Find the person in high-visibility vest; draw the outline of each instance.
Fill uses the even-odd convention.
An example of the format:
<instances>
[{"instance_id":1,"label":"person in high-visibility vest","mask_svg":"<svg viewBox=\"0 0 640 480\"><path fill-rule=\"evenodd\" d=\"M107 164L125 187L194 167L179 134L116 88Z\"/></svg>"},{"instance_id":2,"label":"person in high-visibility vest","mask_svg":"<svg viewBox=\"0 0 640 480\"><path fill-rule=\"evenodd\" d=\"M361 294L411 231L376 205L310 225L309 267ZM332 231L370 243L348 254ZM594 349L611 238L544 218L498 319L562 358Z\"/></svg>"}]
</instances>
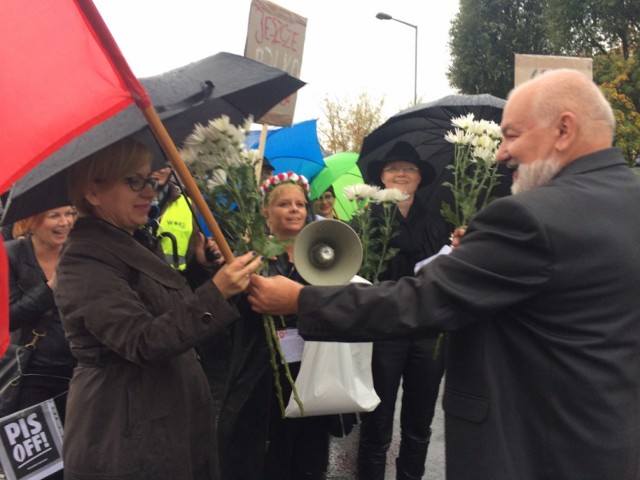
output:
<instances>
[{"instance_id":1,"label":"person in high-visibility vest","mask_svg":"<svg viewBox=\"0 0 640 480\"><path fill-rule=\"evenodd\" d=\"M150 212L150 221L148 226L160 243L168 264L179 270L185 270L188 262L191 258L193 250L197 243L197 236L199 232L190 201L186 195L181 190L179 186L169 180L171 173L171 167L166 165L152 173L152 177L156 178L160 186L157 199ZM213 255L217 259L222 258L218 251Z\"/></svg>"}]
</instances>

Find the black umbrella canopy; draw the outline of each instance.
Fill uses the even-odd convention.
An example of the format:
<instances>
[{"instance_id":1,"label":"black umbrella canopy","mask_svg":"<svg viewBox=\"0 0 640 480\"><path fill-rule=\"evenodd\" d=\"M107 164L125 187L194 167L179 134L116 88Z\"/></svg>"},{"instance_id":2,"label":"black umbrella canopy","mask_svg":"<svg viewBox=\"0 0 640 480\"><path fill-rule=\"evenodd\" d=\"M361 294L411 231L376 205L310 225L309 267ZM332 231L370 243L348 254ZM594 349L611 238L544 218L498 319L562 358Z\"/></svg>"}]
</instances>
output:
<instances>
[{"instance_id":1,"label":"black umbrella canopy","mask_svg":"<svg viewBox=\"0 0 640 480\"><path fill-rule=\"evenodd\" d=\"M205 123L210 119L226 114L235 125L240 125L251 115L256 123L270 110L283 100L301 88L305 83L281 70L242 56L223 52L213 56L157 76L140 80L148 91L154 105L162 106L156 108L175 144L180 146L193 129L194 123ZM185 92L193 91L195 85L199 85L200 91L185 101Z\"/></svg>"},{"instance_id":2,"label":"black umbrella canopy","mask_svg":"<svg viewBox=\"0 0 640 480\"><path fill-rule=\"evenodd\" d=\"M404 140L415 147L422 160L430 163L436 171L435 181L419 190L417 195L426 204L427 208L438 213L444 200L452 204L452 196L450 190L441 184L454 181L451 172L446 166L452 162L454 157L454 145L444 140L447 132L454 129L451 123L453 118L473 113L476 120L483 119L500 123L506 100L486 94L478 95L449 95L432 102L417 105L394 115L365 138L363 142L358 163L366 182L372 184L376 183L379 179L370 178L368 174L369 163L382 159L387 152L397 141ZM509 195L512 177L506 168L501 166L498 171L503 175L499 184L494 191L495 196Z\"/></svg>"},{"instance_id":3,"label":"black umbrella canopy","mask_svg":"<svg viewBox=\"0 0 640 480\"><path fill-rule=\"evenodd\" d=\"M222 52L199 61L153 77L140 79L174 143L179 147L192 130L196 123L205 123L224 114L229 116L232 123L241 124L250 116L257 120L281 101L302 87L305 83L281 70L238 55ZM133 136L144 142L153 150L157 166L164 162L164 156L142 114L136 106L132 105L68 143L46 159L12 186L2 220L3 225L70 202L66 199L66 168L78 161L116 141L129 136Z\"/></svg>"}]
</instances>

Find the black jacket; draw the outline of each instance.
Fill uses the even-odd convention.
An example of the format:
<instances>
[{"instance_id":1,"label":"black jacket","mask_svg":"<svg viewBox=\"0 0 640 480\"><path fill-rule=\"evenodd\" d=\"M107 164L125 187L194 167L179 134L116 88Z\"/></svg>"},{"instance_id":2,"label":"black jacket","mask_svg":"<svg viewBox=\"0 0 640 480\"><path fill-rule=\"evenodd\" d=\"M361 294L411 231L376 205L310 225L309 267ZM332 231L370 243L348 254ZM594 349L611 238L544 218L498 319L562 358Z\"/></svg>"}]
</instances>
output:
<instances>
[{"instance_id":1,"label":"black jacket","mask_svg":"<svg viewBox=\"0 0 640 480\"><path fill-rule=\"evenodd\" d=\"M573 161L548 183L526 192L494 200L475 216L459 246L449 255L443 255L421 270L417 278L406 277L396 282L383 282L376 286L305 287L300 295L298 327L304 339L324 341L365 341L448 330L447 371L443 403L445 413L447 476L450 480L639 479L640 418L637 414L640 396L640 295L640 210L640 180L628 169L618 149L605 149Z\"/></svg>"},{"instance_id":2,"label":"black jacket","mask_svg":"<svg viewBox=\"0 0 640 480\"><path fill-rule=\"evenodd\" d=\"M72 367L76 364L71 354L54 300L53 292L46 283L47 279L36 258L30 236L7 241L5 245L9 263L10 314L10 329L12 333L12 341L22 343L28 342L33 336L31 332L39 323L47 312L51 312L46 328L46 336L41 339L31 357L29 371L41 370L49 368Z\"/></svg>"},{"instance_id":3,"label":"black jacket","mask_svg":"<svg viewBox=\"0 0 640 480\"><path fill-rule=\"evenodd\" d=\"M399 249L398 253L389 261L386 269L380 276L380 280L397 280L404 276L414 276L414 264L437 253L443 245L450 243L448 239L451 232L446 223L439 214L435 214L429 211L421 204L420 200L416 199L410 208L407 217L403 217L399 211L395 211L396 230L397 234L390 241L388 246ZM381 205L375 204L371 206L375 222L381 222L383 215Z\"/></svg>"}]
</instances>

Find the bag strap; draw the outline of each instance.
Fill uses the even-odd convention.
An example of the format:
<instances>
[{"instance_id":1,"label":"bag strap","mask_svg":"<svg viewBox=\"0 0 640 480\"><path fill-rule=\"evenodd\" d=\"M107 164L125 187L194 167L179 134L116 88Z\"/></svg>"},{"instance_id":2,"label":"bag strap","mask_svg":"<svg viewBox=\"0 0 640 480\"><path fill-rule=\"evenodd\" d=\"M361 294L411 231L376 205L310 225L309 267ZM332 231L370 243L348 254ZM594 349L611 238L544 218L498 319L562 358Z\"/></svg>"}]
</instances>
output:
<instances>
[{"instance_id":1,"label":"bag strap","mask_svg":"<svg viewBox=\"0 0 640 480\"><path fill-rule=\"evenodd\" d=\"M33 336L31 340L25 344L25 348L32 350L36 350L38 343L42 337L46 336L46 328L53 314L53 310L48 310L43 316L36 327L32 331Z\"/></svg>"}]
</instances>

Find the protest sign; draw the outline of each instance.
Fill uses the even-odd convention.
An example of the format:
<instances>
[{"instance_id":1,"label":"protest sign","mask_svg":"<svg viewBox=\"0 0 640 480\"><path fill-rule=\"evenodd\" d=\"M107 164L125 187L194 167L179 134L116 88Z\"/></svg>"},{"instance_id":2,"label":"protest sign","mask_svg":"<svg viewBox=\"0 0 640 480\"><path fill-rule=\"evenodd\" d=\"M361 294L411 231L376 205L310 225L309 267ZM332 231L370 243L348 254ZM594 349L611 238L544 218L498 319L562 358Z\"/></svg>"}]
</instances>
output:
<instances>
[{"instance_id":1,"label":"protest sign","mask_svg":"<svg viewBox=\"0 0 640 480\"><path fill-rule=\"evenodd\" d=\"M591 80L593 76L592 58L560 56L521 54L515 54L515 64L514 87L522 83L539 75L547 70L552 70L562 68L569 68L577 70L583 73Z\"/></svg>"},{"instance_id":2,"label":"protest sign","mask_svg":"<svg viewBox=\"0 0 640 480\"><path fill-rule=\"evenodd\" d=\"M63 435L62 424L53 399L51 399L0 419L0 441L3 447L0 451L0 460L7 479L12 480L37 480L42 479L53 473L62 469L62 443Z\"/></svg>"},{"instance_id":3,"label":"protest sign","mask_svg":"<svg viewBox=\"0 0 640 480\"><path fill-rule=\"evenodd\" d=\"M252 0L245 49L245 57L259 61L265 64L285 71L296 78L300 78L300 74L306 29L307 19L266 0ZM297 95L294 93L272 109L259 120L264 124L283 126L288 126L292 124Z\"/></svg>"}]
</instances>

